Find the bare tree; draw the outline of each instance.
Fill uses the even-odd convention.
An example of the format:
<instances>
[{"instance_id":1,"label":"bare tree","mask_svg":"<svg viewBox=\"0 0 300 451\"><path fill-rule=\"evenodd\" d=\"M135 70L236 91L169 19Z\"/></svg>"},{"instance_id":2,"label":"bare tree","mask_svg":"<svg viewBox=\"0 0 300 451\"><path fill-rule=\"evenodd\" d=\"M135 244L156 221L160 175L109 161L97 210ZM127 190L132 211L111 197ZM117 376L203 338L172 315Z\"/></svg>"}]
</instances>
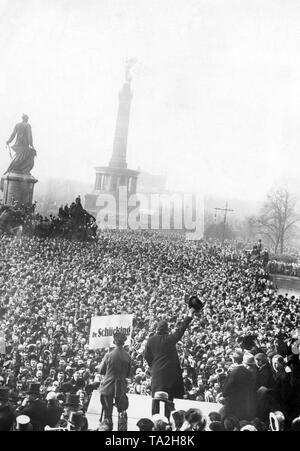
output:
<instances>
[{"instance_id":1,"label":"bare tree","mask_svg":"<svg viewBox=\"0 0 300 451\"><path fill-rule=\"evenodd\" d=\"M279 251L283 254L287 241L295 234L296 226L300 219L300 216L296 210L297 199L285 188L279 186L278 188L272 189L268 195L260 214L256 219L257 228L261 235L268 239L274 248L275 253Z\"/></svg>"}]
</instances>

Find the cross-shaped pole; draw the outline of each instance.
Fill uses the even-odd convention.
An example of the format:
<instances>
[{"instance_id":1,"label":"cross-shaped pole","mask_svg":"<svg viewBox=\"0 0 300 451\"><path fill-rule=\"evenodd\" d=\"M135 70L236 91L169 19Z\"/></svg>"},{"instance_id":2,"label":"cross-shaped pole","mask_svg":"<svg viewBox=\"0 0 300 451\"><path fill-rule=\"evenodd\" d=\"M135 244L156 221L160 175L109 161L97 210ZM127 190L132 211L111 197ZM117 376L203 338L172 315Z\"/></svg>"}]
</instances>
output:
<instances>
[{"instance_id":1,"label":"cross-shaped pole","mask_svg":"<svg viewBox=\"0 0 300 451\"><path fill-rule=\"evenodd\" d=\"M215 208L215 210L222 211L224 212L223 226L222 239L222 245L224 244L225 236L225 231L227 218L227 214L228 212L232 212L235 210L228 208L228 202L226 202L225 208Z\"/></svg>"}]
</instances>

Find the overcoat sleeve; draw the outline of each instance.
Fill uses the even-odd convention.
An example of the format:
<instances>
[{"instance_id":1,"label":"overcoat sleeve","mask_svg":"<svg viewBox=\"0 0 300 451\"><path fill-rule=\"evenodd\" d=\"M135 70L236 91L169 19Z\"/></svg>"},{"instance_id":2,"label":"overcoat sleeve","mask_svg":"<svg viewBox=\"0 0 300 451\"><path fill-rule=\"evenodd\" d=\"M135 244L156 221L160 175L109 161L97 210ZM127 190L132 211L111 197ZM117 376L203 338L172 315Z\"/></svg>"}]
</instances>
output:
<instances>
[{"instance_id":1,"label":"overcoat sleeve","mask_svg":"<svg viewBox=\"0 0 300 451\"><path fill-rule=\"evenodd\" d=\"M188 326L192 320L192 317L189 317L189 316L184 319L182 324L178 327L176 331L172 334L170 336L174 342L175 343L177 343L181 339L185 332Z\"/></svg>"}]
</instances>

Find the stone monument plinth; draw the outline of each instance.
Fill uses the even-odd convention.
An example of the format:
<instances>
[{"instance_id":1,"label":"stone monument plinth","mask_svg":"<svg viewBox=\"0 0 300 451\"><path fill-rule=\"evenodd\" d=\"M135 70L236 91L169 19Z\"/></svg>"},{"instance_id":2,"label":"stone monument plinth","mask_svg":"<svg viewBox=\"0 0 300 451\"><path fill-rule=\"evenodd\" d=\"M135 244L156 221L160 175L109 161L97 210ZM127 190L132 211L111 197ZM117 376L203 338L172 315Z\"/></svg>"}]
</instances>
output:
<instances>
[{"instance_id":1,"label":"stone monument plinth","mask_svg":"<svg viewBox=\"0 0 300 451\"><path fill-rule=\"evenodd\" d=\"M3 188L3 205L11 205L15 202L26 205L31 205L32 203L34 187L38 180L29 174L22 174L14 172L11 172L4 175L1 180L1 184Z\"/></svg>"}]
</instances>

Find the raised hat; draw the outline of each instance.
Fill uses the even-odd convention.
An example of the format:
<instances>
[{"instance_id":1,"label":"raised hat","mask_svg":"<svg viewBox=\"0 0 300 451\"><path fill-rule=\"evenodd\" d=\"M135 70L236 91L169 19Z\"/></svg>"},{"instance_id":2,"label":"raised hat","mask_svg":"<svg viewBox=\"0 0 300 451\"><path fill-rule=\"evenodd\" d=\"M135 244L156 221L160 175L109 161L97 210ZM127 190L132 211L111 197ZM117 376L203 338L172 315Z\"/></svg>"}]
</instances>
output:
<instances>
[{"instance_id":1,"label":"raised hat","mask_svg":"<svg viewBox=\"0 0 300 451\"><path fill-rule=\"evenodd\" d=\"M188 304L190 308L194 308L197 312L198 311L202 310L204 306L204 302L203 302L195 295L194 295L189 298Z\"/></svg>"}]
</instances>

